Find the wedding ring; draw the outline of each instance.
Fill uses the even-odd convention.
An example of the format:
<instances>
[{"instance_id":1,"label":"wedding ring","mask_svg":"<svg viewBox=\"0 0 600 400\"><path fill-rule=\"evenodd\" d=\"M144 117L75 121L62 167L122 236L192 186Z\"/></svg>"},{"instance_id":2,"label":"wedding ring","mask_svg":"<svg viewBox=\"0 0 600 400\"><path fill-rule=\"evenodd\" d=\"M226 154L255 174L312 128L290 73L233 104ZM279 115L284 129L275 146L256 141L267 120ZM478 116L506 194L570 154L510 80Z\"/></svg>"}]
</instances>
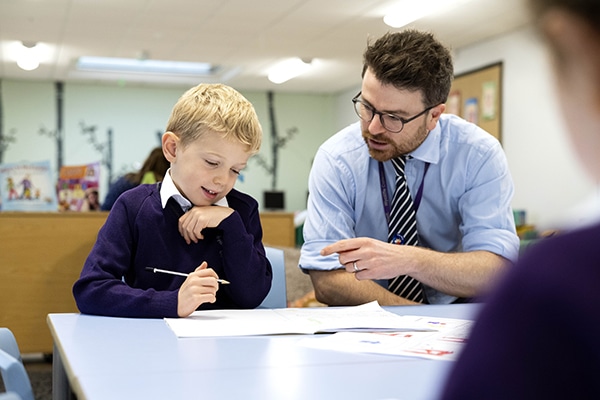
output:
<instances>
[{"instance_id":1,"label":"wedding ring","mask_svg":"<svg viewBox=\"0 0 600 400\"><path fill-rule=\"evenodd\" d=\"M357 266L355 261L354 263L353 261L353 267L355 272L359 272L360 271Z\"/></svg>"}]
</instances>

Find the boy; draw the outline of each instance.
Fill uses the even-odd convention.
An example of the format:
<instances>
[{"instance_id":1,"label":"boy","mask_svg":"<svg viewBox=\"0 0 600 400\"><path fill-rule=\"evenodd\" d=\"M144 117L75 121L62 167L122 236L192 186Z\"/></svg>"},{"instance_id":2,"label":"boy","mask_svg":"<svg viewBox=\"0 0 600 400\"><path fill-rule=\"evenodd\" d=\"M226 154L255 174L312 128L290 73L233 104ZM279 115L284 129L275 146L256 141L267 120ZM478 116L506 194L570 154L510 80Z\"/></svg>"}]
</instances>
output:
<instances>
[{"instance_id":1,"label":"boy","mask_svg":"<svg viewBox=\"0 0 600 400\"><path fill-rule=\"evenodd\" d=\"M165 317L186 317L197 309L232 308L256 308L270 291L272 271L264 250L257 202L249 196L233 189L234 183L250 157L260 149L262 131L253 106L233 88L219 84L201 84L186 92L174 106L162 142L162 149L171 166L161 184L141 185L124 193L115 203L84 266L80 277L73 288L76 303L82 313L124 317L160 318ZM153 268L189 273L187 277L151 272ZM228 280L230 284L219 284L218 278Z\"/></svg>"}]
</instances>

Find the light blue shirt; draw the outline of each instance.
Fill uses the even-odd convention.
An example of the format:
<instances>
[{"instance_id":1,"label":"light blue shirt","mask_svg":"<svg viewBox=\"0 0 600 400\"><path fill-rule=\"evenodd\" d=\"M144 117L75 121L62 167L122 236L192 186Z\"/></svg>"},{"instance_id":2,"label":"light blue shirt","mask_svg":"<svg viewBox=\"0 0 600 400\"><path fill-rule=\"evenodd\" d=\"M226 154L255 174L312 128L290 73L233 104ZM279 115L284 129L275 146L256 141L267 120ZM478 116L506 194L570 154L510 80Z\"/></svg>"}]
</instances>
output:
<instances>
[{"instance_id":1,"label":"light blue shirt","mask_svg":"<svg viewBox=\"0 0 600 400\"><path fill-rule=\"evenodd\" d=\"M512 260L517 258L519 246L511 206L514 189L506 158L499 142L491 135L475 125L453 115L443 114L424 142L407 157L405 172L408 185L413 199L423 181L422 199L416 217L421 245L442 252L459 252L486 250ZM346 238L367 237L387 241L388 229L384 211L378 165L369 155L367 146L361 134L360 123L355 123L329 138L317 151L309 178L309 195L303 245L299 264L302 269L332 270L341 268L337 254L326 257L319 255L320 250L327 245ZM429 303L449 303L457 298L425 287ZM395 173L390 160L384 164L389 199L391 200L395 186ZM424 180L423 175L426 162L430 164ZM385 286L386 282L378 282Z\"/></svg>"}]
</instances>

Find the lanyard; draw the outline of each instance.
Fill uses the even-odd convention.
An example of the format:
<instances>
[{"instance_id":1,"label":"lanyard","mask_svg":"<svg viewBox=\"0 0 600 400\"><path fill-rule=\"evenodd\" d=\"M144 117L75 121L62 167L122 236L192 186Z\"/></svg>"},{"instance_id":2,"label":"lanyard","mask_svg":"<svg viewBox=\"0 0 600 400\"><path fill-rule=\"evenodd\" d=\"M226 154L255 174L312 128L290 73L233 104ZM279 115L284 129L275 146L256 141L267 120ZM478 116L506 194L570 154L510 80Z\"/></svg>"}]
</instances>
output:
<instances>
[{"instance_id":1,"label":"lanyard","mask_svg":"<svg viewBox=\"0 0 600 400\"><path fill-rule=\"evenodd\" d=\"M386 220L389 224L389 219L391 211L391 203L389 197L385 175L383 163L379 161L379 170L380 184L383 204ZM415 198L413 201L413 207L416 214L420 205L421 200L422 196L425 176L431 163L426 162L422 179Z\"/></svg>"}]
</instances>

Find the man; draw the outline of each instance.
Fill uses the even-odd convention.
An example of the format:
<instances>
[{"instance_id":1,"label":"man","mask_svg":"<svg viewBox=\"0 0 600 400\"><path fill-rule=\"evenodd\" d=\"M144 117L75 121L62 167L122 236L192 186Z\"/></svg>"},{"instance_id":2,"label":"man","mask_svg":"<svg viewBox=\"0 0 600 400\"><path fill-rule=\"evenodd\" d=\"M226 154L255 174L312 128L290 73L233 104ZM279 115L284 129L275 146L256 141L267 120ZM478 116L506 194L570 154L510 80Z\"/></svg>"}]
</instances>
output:
<instances>
[{"instance_id":1,"label":"man","mask_svg":"<svg viewBox=\"0 0 600 400\"><path fill-rule=\"evenodd\" d=\"M376 300L382 305L410 305L416 302L388 291L388 280L406 274L420 282L425 297L418 302L449 303L479 296L505 264L517 257L519 243L510 206L514 188L504 153L498 141L485 131L455 116L443 114L453 76L453 67L450 52L430 34L413 30L387 34L368 46L364 55L361 92L352 100L360 121L344 129L325 142L317 152L309 180L309 197L300 267L310 273L317 300L329 305L355 305ZM419 246L402 246L388 243L388 225L386 217L390 215L390 200L396 184L396 173L391 161L405 155L404 172L416 215ZM396 236L404 238L400 232L392 232Z\"/></svg>"}]
</instances>

